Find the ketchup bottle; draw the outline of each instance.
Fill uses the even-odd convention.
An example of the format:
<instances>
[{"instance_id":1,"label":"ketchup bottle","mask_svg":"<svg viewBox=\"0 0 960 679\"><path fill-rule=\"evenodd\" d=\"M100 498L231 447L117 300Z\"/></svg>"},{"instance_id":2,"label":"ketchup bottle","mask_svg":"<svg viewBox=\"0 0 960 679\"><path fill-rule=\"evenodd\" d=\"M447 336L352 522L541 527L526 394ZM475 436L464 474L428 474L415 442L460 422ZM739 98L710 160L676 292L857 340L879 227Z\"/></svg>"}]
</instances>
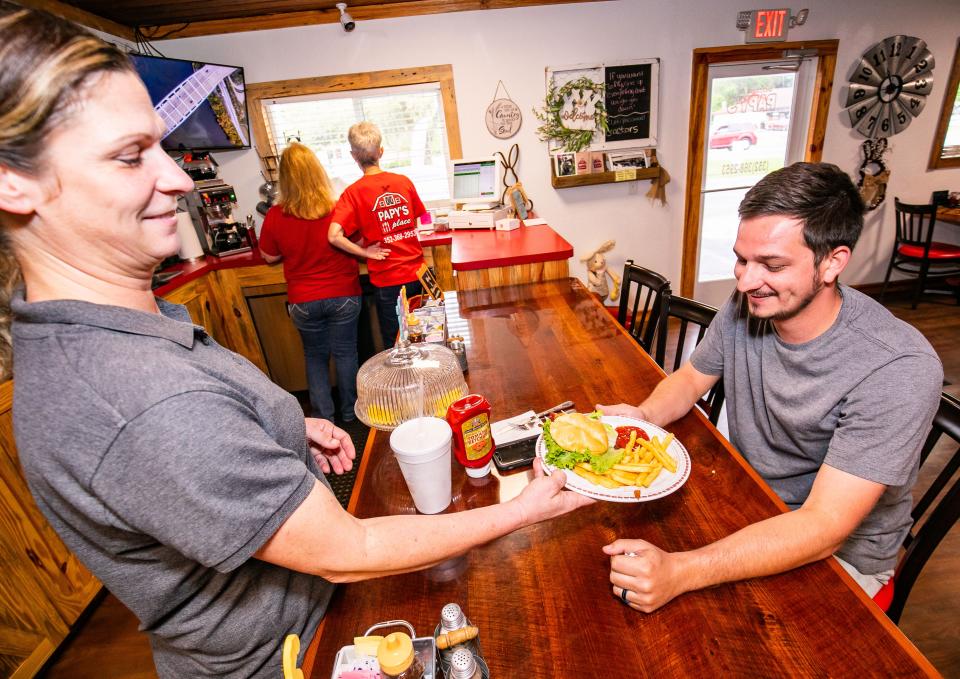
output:
<instances>
[{"instance_id":1,"label":"ketchup bottle","mask_svg":"<svg viewBox=\"0 0 960 679\"><path fill-rule=\"evenodd\" d=\"M457 459L465 468L468 475L477 478L485 476L490 472L495 445L490 426L490 403L480 394L469 394L450 405L447 414L447 420L453 432L453 451Z\"/></svg>"}]
</instances>

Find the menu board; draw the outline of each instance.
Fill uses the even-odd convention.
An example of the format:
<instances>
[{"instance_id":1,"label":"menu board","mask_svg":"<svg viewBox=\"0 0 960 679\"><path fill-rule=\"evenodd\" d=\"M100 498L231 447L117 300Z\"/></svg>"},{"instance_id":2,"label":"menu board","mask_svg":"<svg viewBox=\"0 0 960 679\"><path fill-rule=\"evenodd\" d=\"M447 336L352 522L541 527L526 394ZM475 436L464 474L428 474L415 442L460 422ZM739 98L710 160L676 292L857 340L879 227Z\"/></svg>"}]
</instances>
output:
<instances>
[{"instance_id":1,"label":"menu board","mask_svg":"<svg viewBox=\"0 0 960 679\"><path fill-rule=\"evenodd\" d=\"M659 59L644 59L622 62L595 64L585 64L547 69L547 80L558 86L584 76L604 85L604 103L607 116L608 130L606 134L597 132L589 149L599 151L617 149L655 147L657 143L658 126L657 121L659 74Z\"/></svg>"}]
</instances>

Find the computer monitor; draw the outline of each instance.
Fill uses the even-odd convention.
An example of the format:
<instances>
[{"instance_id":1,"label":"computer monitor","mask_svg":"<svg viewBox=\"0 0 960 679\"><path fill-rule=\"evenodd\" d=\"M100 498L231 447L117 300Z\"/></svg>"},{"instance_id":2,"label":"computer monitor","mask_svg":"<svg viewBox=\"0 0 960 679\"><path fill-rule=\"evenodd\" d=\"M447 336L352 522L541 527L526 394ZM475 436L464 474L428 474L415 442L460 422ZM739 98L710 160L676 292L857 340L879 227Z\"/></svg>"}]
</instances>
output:
<instances>
[{"instance_id":1,"label":"computer monitor","mask_svg":"<svg viewBox=\"0 0 960 679\"><path fill-rule=\"evenodd\" d=\"M486 209L499 204L502 190L502 175L501 166L494 157L470 159L457 159L451 161L451 173L452 199L455 204L461 203L465 204L463 209L468 210Z\"/></svg>"}]
</instances>

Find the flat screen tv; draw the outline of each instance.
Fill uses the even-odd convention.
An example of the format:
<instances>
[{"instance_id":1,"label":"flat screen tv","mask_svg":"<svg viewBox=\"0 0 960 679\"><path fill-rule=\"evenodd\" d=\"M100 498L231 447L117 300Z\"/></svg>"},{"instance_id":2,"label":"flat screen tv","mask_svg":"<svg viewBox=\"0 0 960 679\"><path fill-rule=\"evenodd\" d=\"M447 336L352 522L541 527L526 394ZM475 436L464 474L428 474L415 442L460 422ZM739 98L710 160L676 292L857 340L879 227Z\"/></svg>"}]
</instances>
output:
<instances>
[{"instance_id":1,"label":"flat screen tv","mask_svg":"<svg viewBox=\"0 0 960 679\"><path fill-rule=\"evenodd\" d=\"M242 149L251 147L245 95L244 70L239 67L141 55L129 55L137 71L145 84L155 108L167 124L167 132L161 143L163 148L169 151Z\"/></svg>"}]
</instances>

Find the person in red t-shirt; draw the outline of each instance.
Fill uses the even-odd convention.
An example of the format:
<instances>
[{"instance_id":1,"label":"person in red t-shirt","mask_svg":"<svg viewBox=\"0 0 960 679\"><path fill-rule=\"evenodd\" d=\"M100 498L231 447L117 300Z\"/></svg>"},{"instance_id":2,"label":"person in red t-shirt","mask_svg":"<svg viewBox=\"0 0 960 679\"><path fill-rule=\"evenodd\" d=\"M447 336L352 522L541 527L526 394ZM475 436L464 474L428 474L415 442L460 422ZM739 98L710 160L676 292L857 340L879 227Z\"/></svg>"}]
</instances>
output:
<instances>
[{"instance_id":1,"label":"person in red t-shirt","mask_svg":"<svg viewBox=\"0 0 960 679\"><path fill-rule=\"evenodd\" d=\"M304 348L311 405L314 416L334 421L334 409L328 373L330 354L334 357L343 422L355 421L356 379L358 370L357 329L361 303L358 260L331 246L327 239L335 198L328 176L312 150L297 142L286 147L281 157L279 177L280 201L267 212L261 231L259 246L264 259L270 263L282 260L292 321L300 334Z\"/></svg>"},{"instance_id":2,"label":"person in red t-shirt","mask_svg":"<svg viewBox=\"0 0 960 679\"><path fill-rule=\"evenodd\" d=\"M378 319L385 348L393 346L399 327L395 304L401 288L406 287L408 297L423 293L417 272L424 263L423 252L417 236L417 220L426 211L412 182L405 176L384 171L378 165L383 152L381 132L373 123L365 121L351 126L348 135L352 156L363 171L363 176L347 188L338 201L329 230L329 242L348 253L366 258L370 281L376 290ZM355 244L348 238L359 230L367 247Z\"/></svg>"}]
</instances>

